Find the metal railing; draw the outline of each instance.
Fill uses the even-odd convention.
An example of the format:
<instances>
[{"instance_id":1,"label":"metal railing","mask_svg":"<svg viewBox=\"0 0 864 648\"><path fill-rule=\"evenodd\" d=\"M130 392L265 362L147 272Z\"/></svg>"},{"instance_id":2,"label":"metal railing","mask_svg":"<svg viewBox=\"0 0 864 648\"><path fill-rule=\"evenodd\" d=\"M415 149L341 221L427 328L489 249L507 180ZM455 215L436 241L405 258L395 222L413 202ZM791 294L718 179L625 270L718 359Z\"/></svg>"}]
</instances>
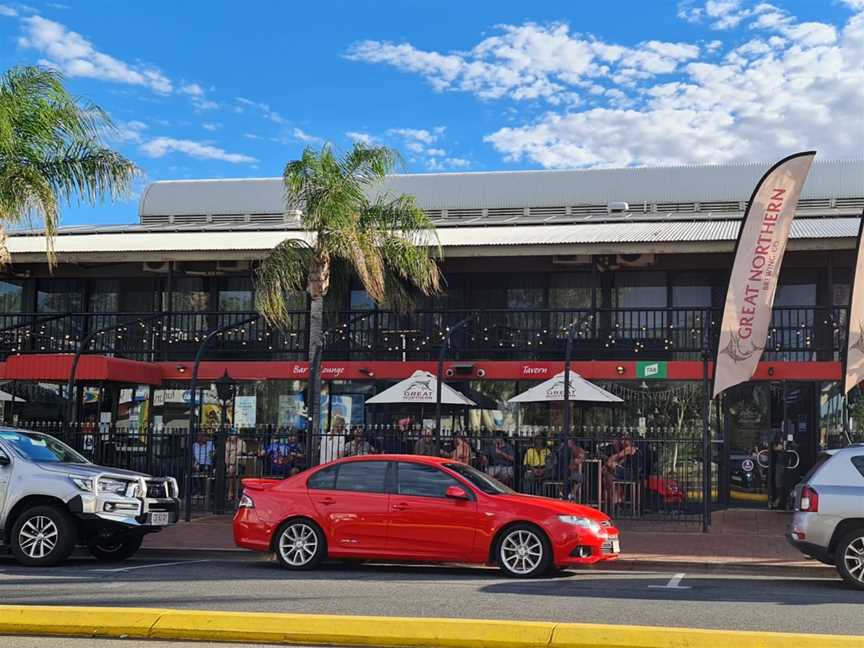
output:
<instances>
[{"instance_id":1,"label":"metal railing","mask_svg":"<svg viewBox=\"0 0 864 648\"><path fill-rule=\"evenodd\" d=\"M325 359L362 360L432 360L450 327L467 318L469 323L452 333L450 358L465 358L538 360L562 358L568 329L575 321L573 355L576 360L609 359L698 360L706 338L712 352L716 347L721 311L713 308L603 308L599 309L506 309L418 310L405 314L384 310L331 312L328 323L334 332L326 342ZM131 324L97 337L86 351L146 361L190 359L203 336L224 324L248 318L253 312L165 312L151 322L136 322L152 313L22 313L0 314L0 359L18 353L73 353L89 332L128 320ZM838 360L845 343L846 307L776 307L763 359L797 361ZM288 326L274 329L261 320L220 335L208 350L208 359L306 359L308 347L308 312L292 311Z\"/></svg>"},{"instance_id":2,"label":"metal railing","mask_svg":"<svg viewBox=\"0 0 864 648\"><path fill-rule=\"evenodd\" d=\"M429 431L383 426L355 426L350 433L330 433L308 436L298 431L266 425L248 429L204 428L191 433L188 428L134 427L98 424L78 426L30 423L26 427L57 436L97 464L176 478L181 488L181 500L190 490L193 511L224 512L237 504L244 477L286 478L312 467L344 456L381 454L421 454L441 456L470 464L520 492L577 502L604 510L615 518L700 523L702 511L702 446L698 430L654 429L640 437L639 430L619 428L580 428L566 440L554 429L533 430L529 435L494 433L487 430L444 431L439 438Z\"/></svg>"}]
</instances>

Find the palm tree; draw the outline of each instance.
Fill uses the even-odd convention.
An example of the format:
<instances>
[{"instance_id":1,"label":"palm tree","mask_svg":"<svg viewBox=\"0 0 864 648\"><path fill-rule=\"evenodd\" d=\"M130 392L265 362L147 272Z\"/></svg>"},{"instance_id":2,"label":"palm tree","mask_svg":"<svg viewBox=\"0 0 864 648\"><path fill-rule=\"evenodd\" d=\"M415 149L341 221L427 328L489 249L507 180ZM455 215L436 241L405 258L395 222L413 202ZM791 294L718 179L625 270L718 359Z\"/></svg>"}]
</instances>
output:
<instances>
[{"instance_id":1,"label":"palm tree","mask_svg":"<svg viewBox=\"0 0 864 648\"><path fill-rule=\"evenodd\" d=\"M44 222L49 263L54 264L53 242L59 222L60 204L76 201L94 204L107 197L113 199L128 195L137 170L133 163L103 145L102 137L114 127L106 113L93 104L81 102L65 89L61 75L53 70L34 67L14 67L0 76L0 266L11 261L2 224L13 225L35 218Z\"/></svg>"},{"instance_id":2,"label":"palm tree","mask_svg":"<svg viewBox=\"0 0 864 648\"><path fill-rule=\"evenodd\" d=\"M338 156L328 144L319 151L306 147L300 159L289 162L284 171L287 210L298 210L305 232L302 238L288 239L278 245L256 270L256 308L269 324L286 326L289 321L290 293L306 291L311 299L309 332L310 388L309 419L311 433L319 430L321 379L318 368L323 344L324 299L331 287L331 281L341 287L353 274L358 278L371 298L378 304L387 304L402 310L410 307L412 288L429 295L439 293L442 281L435 255L439 252L433 224L410 195L390 196L375 190L396 165L399 154L386 147L367 147L357 143L348 153Z\"/></svg>"}]
</instances>

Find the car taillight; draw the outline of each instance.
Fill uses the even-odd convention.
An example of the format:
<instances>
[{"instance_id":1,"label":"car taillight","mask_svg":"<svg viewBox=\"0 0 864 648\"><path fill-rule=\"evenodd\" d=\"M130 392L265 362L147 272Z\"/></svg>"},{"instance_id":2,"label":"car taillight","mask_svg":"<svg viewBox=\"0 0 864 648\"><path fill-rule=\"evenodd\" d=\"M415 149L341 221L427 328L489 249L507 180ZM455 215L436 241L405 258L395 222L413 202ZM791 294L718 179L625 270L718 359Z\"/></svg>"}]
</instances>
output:
<instances>
[{"instance_id":1,"label":"car taillight","mask_svg":"<svg viewBox=\"0 0 864 648\"><path fill-rule=\"evenodd\" d=\"M801 511L810 512L818 512L819 502L819 497L817 492L812 488L805 485L802 489L801 493L800 508Z\"/></svg>"},{"instance_id":2,"label":"car taillight","mask_svg":"<svg viewBox=\"0 0 864 648\"><path fill-rule=\"evenodd\" d=\"M250 497L244 493L241 497L237 505L237 509L247 508L251 509L254 508L254 502L251 497Z\"/></svg>"}]
</instances>

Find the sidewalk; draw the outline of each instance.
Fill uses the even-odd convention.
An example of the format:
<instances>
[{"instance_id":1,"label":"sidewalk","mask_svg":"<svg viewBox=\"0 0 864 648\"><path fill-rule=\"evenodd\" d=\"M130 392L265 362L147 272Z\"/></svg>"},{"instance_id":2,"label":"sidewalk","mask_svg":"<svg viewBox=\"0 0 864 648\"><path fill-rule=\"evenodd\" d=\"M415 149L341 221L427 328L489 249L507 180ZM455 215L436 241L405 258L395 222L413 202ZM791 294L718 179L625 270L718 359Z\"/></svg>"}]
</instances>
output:
<instances>
[{"instance_id":1,"label":"sidewalk","mask_svg":"<svg viewBox=\"0 0 864 648\"><path fill-rule=\"evenodd\" d=\"M785 542L784 534L790 515L786 513L762 510L731 509L714 513L710 533L701 533L701 527L689 523L624 521L620 523L623 555L620 560L600 566L621 569L668 569L733 570L793 576L835 577L833 569L817 561L809 560ZM191 523L181 523L145 538L144 549L166 551L238 551L233 544L230 515L195 518Z\"/></svg>"}]
</instances>

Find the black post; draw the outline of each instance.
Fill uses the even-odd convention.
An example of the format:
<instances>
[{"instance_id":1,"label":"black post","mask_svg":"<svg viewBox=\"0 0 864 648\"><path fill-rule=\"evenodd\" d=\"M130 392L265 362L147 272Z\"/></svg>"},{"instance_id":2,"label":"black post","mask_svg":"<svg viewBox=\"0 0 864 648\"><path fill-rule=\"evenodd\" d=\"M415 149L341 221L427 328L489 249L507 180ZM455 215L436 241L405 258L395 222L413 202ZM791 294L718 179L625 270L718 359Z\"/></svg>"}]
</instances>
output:
<instances>
[{"instance_id":1,"label":"black post","mask_svg":"<svg viewBox=\"0 0 864 648\"><path fill-rule=\"evenodd\" d=\"M707 533L711 525L711 469L712 447L710 429L710 407L711 397L710 393L708 327L703 323L704 328L702 357L703 361L703 479L703 533Z\"/></svg>"},{"instance_id":2,"label":"black post","mask_svg":"<svg viewBox=\"0 0 864 648\"><path fill-rule=\"evenodd\" d=\"M452 327L448 328L441 345L437 363L436 380L437 378L435 415L436 421L436 443L440 443L441 431L441 418L443 367L445 358L450 345L450 336L458 329L474 318L474 316L470 316L460 321Z\"/></svg>"},{"instance_id":3,"label":"black post","mask_svg":"<svg viewBox=\"0 0 864 648\"><path fill-rule=\"evenodd\" d=\"M185 521L191 521L192 487L192 475L194 468L194 455L192 445L195 438L194 432L197 423L196 410L197 387L199 366L204 352L211 339L219 333L251 323L260 318L257 314L237 322L224 325L212 330L202 339L196 352L190 384L189 445L187 452L187 486L184 499L185 513Z\"/></svg>"},{"instance_id":4,"label":"black post","mask_svg":"<svg viewBox=\"0 0 864 648\"><path fill-rule=\"evenodd\" d=\"M77 369L81 356L95 337L101 334L131 325L145 322L163 317L162 313L152 315L103 327L93 331L83 338L73 358L67 385L66 393L70 400L69 419L70 424L74 423L77 417L77 399L74 394Z\"/></svg>"},{"instance_id":5,"label":"black post","mask_svg":"<svg viewBox=\"0 0 864 648\"><path fill-rule=\"evenodd\" d=\"M563 429L564 443L571 434L572 422L572 412L569 392L570 382L570 373L574 330L577 323L578 322L574 320L568 328L567 339L565 348L564 371L564 385L563 404L564 408Z\"/></svg>"},{"instance_id":6,"label":"black post","mask_svg":"<svg viewBox=\"0 0 864 648\"><path fill-rule=\"evenodd\" d=\"M322 382L320 372L322 360L323 348L326 343L326 335L322 335L322 343L317 347L312 359L307 384L307 389L309 396L309 401L307 407L309 414L309 422L306 439L306 464L310 467L317 464L317 460L313 465L312 458L317 452L315 440L319 437L321 424L321 412L320 397L321 389L313 390L312 381L315 380ZM315 403L312 402L312 396L316 391L319 395L319 402Z\"/></svg>"}]
</instances>

